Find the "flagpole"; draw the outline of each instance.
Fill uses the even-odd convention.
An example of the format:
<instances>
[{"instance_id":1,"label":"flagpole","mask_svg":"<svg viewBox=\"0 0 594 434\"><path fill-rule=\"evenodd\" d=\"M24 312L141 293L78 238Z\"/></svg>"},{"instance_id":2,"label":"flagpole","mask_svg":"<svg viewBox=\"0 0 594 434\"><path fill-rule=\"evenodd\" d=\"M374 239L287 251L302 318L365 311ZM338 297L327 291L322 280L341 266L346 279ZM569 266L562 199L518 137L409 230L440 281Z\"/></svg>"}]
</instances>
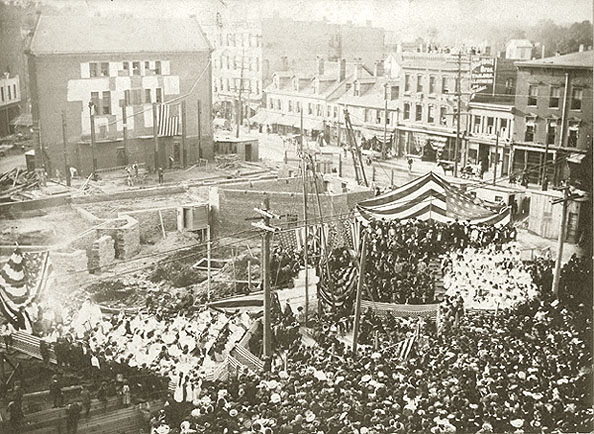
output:
<instances>
[{"instance_id":1,"label":"flagpole","mask_svg":"<svg viewBox=\"0 0 594 434\"><path fill-rule=\"evenodd\" d=\"M367 233L365 233L362 240L362 243L360 259L359 272L357 288L355 310L355 316L354 320L353 337L352 350L355 356L356 356L358 342L359 328L360 319L361 313L361 307L362 289L364 282L365 267L366 263L367 247Z\"/></svg>"}]
</instances>

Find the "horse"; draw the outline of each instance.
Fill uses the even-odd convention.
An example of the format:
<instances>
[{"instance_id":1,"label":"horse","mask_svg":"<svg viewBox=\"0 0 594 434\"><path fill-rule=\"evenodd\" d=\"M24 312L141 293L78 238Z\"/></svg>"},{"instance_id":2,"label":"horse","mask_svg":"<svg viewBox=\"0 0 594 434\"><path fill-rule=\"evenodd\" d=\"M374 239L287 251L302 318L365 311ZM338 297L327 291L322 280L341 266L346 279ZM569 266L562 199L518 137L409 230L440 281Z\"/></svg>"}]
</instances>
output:
<instances>
[{"instance_id":1,"label":"horse","mask_svg":"<svg viewBox=\"0 0 594 434\"><path fill-rule=\"evenodd\" d=\"M442 160L438 162L437 165L443 169L444 173L444 175L447 175L448 172L454 173L454 162L446 161L447 160Z\"/></svg>"}]
</instances>

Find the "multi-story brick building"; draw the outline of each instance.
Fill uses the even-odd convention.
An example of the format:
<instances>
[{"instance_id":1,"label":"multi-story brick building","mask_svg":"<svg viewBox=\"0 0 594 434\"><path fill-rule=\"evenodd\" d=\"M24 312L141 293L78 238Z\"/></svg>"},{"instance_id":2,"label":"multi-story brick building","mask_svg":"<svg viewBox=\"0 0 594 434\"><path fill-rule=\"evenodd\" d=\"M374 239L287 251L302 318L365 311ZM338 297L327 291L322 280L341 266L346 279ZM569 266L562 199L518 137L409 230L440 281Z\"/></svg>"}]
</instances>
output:
<instances>
[{"instance_id":1,"label":"multi-story brick building","mask_svg":"<svg viewBox=\"0 0 594 434\"><path fill-rule=\"evenodd\" d=\"M343 59L338 62L326 61L322 58L318 58L317 68L308 72L292 71L280 71L272 74L272 83L265 89L267 106L252 118L252 122L268 127L274 132L278 132L282 134L299 133L301 112L303 111L303 126L306 134L315 138L320 137L324 132L326 141L330 140L329 136L331 127L342 119L340 103L340 99L351 87L355 83L367 83L368 79L373 79L373 73L361 63L350 63Z\"/></svg>"},{"instance_id":2,"label":"multi-story brick building","mask_svg":"<svg viewBox=\"0 0 594 434\"><path fill-rule=\"evenodd\" d=\"M67 133L67 151L69 163L83 173L90 173L93 162L91 156L91 113L93 113L96 135L95 157L98 168L119 166L135 161L144 162L149 166L164 165L170 154L180 163L212 157L211 104L211 72L209 60L211 48L196 19L135 19L127 17L92 17L40 16L28 50L33 121L38 134L37 161L51 171L64 168L62 137L62 112L65 116ZM160 125L175 125L167 131L159 130L158 151L154 138L154 118L157 105L168 108L169 114L160 118ZM127 140L124 140L124 112L127 119ZM201 116L198 122L198 100L201 105Z\"/></svg>"},{"instance_id":3,"label":"multi-story brick building","mask_svg":"<svg viewBox=\"0 0 594 434\"><path fill-rule=\"evenodd\" d=\"M594 58L592 50L535 60L516 62L518 68L517 89L515 100L515 120L513 152L513 167L516 172L527 171L531 183L544 179L543 169L546 165L546 175L550 181L559 181L568 175L567 159L581 159L592 142L592 75Z\"/></svg>"},{"instance_id":4,"label":"multi-story brick building","mask_svg":"<svg viewBox=\"0 0 594 434\"><path fill-rule=\"evenodd\" d=\"M359 59L366 64L370 65L384 57L384 30L370 25L360 26L351 23L335 24L324 21L303 22L281 17L277 14L272 17L259 20L237 21L237 13L232 14L225 8L221 6L214 15L203 19L205 31L214 48L212 59L214 100L220 103L221 114L230 119L236 116L236 105L241 88L242 112L245 117L253 116L255 108L262 102L262 90L271 83L273 73L312 70L316 68L315 59L319 56L327 61L337 61L343 57L350 62Z\"/></svg>"},{"instance_id":5,"label":"multi-story brick building","mask_svg":"<svg viewBox=\"0 0 594 434\"><path fill-rule=\"evenodd\" d=\"M7 72L2 76L0 76L0 137L8 135L13 132L11 129L10 124L13 119L19 115L20 109L21 96L19 76L15 76L11 77Z\"/></svg>"}]
</instances>

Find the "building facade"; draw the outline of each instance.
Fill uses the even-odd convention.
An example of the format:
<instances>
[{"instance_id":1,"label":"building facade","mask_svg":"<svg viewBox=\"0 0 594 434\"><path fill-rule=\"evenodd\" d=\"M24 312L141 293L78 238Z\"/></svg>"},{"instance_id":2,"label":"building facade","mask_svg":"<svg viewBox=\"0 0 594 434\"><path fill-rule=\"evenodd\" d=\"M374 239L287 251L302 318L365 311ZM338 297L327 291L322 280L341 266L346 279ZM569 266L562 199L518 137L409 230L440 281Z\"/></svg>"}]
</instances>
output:
<instances>
[{"instance_id":1,"label":"building facade","mask_svg":"<svg viewBox=\"0 0 594 434\"><path fill-rule=\"evenodd\" d=\"M38 22L28 50L34 128L38 136L36 153L37 161L52 172L64 168L62 116L66 125L66 151L69 164L86 174L92 170L94 153L97 168L121 166L135 161L145 163L148 167L165 166L168 156L174 156L178 164L212 157L210 46L195 19L135 19L124 17L75 17L41 16ZM91 118L94 118L96 146L91 148ZM198 118L199 105L202 114Z\"/></svg>"},{"instance_id":2,"label":"building facade","mask_svg":"<svg viewBox=\"0 0 594 434\"><path fill-rule=\"evenodd\" d=\"M20 112L21 96L19 76L15 76L11 77L7 72L2 76L0 76L0 137L6 136L15 133L11 127L11 121L17 117Z\"/></svg>"},{"instance_id":3,"label":"building facade","mask_svg":"<svg viewBox=\"0 0 594 434\"><path fill-rule=\"evenodd\" d=\"M517 173L526 172L530 182L542 182L545 176L551 181L557 182L568 177L568 160L573 158L581 159L592 143L592 74L594 58L592 51L587 51L516 63L518 69L517 90L515 100L515 120L513 152L513 168Z\"/></svg>"}]
</instances>

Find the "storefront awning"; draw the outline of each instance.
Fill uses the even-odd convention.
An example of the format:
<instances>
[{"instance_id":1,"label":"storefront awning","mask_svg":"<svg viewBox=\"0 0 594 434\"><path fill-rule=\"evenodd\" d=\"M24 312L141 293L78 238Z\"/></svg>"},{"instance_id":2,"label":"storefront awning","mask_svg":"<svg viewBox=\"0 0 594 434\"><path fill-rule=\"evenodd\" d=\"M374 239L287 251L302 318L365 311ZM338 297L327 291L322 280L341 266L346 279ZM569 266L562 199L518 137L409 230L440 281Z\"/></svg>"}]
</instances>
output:
<instances>
[{"instance_id":1,"label":"storefront awning","mask_svg":"<svg viewBox=\"0 0 594 434\"><path fill-rule=\"evenodd\" d=\"M266 119L268 118L269 114L266 110L262 110L258 112L254 115L254 116L250 118L250 122L253 123L261 124L265 123Z\"/></svg>"}]
</instances>

